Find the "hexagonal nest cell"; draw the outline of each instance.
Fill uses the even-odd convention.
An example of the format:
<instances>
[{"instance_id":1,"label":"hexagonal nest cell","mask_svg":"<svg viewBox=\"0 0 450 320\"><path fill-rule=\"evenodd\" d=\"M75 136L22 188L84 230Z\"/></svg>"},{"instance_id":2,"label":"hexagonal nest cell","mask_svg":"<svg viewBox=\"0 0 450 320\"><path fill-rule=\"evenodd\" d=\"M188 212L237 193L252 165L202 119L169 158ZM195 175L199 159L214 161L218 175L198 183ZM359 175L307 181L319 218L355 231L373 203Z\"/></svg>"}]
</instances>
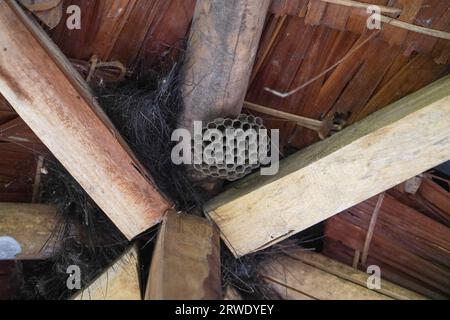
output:
<instances>
[{"instance_id":1,"label":"hexagonal nest cell","mask_svg":"<svg viewBox=\"0 0 450 320\"><path fill-rule=\"evenodd\" d=\"M195 169L206 176L233 181L242 178L261 166L262 161L269 157L270 149L270 140L268 134L260 134L261 130L266 129L261 118L245 114L241 114L238 118L219 118L203 126L202 131L202 135L197 134L192 141L192 156Z\"/></svg>"}]
</instances>

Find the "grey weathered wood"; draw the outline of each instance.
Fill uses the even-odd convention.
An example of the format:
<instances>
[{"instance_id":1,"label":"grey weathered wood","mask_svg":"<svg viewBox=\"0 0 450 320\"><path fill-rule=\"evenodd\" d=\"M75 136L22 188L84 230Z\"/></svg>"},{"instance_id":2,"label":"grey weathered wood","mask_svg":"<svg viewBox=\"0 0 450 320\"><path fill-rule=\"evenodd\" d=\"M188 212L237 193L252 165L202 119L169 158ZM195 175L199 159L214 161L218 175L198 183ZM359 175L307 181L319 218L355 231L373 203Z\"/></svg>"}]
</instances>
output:
<instances>
[{"instance_id":1,"label":"grey weathered wood","mask_svg":"<svg viewBox=\"0 0 450 320\"><path fill-rule=\"evenodd\" d=\"M180 125L191 130L193 121L209 121L219 117L230 116L236 116L241 112L264 23L270 0L198 0L195 12L185 60L183 94L185 109L180 118Z\"/></svg>"},{"instance_id":2,"label":"grey weathered wood","mask_svg":"<svg viewBox=\"0 0 450 320\"><path fill-rule=\"evenodd\" d=\"M0 91L20 116L40 139L124 234L130 239L143 232L160 221L171 204L155 187L146 171L132 153L96 103L94 98L86 86L60 51L37 25L36 26L14 1L0 1Z\"/></svg>"}]
</instances>

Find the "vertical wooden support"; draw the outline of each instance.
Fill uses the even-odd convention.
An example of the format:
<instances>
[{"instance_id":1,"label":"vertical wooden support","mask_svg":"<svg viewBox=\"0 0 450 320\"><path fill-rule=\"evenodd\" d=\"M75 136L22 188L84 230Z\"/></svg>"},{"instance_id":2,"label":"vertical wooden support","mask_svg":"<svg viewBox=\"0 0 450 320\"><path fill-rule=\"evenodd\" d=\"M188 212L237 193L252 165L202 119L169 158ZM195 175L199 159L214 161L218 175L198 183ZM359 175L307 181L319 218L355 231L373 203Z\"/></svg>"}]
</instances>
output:
<instances>
[{"instance_id":1,"label":"vertical wooden support","mask_svg":"<svg viewBox=\"0 0 450 320\"><path fill-rule=\"evenodd\" d=\"M170 205L152 183L150 178L96 104L95 100L69 63L42 30L32 23L14 1L0 1L0 91L21 117L40 139L124 234L129 240L159 222Z\"/></svg>"},{"instance_id":2,"label":"vertical wooden support","mask_svg":"<svg viewBox=\"0 0 450 320\"><path fill-rule=\"evenodd\" d=\"M153 256L147 288L146 300L211 300L221 299L220 248L219 232L205 219L196 216L184 215L171 211L166 217L161 227Z\"/></svg>"},{"instance_id":3,"label":"vertical wooden support","mask_svg":"<svg viewBox=\"0 0 450 320\"><path fill-rule=\"evenodd\" d=\"M195 12L185 60L183 94L185 109L180 118L180 125L191 130L193 121L211 121L218 117L235 116L241 112L264 23L270 2L269 0L198 0Z\"/></svg>"},{"instance_id":4,"label":"vertical wooden support","mask_svg":"<svg viewBox=\"0 0 450 320\"><path fill-rule=\"evenodd\" d=\"M141 300L140 280L139 276L138 251L136 247L132 247L125 252L119 259L102 274L87 287L73 297L72 300Z\"/></svg>"}]
</instances>

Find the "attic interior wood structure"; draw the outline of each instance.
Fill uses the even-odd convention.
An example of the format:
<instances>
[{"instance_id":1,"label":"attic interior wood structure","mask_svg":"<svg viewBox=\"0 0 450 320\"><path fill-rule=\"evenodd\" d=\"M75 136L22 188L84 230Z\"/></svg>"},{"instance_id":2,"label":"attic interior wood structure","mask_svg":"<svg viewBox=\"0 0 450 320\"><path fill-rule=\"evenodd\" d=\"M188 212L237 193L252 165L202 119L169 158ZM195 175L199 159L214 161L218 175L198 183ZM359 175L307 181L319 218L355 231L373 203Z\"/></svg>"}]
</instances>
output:
<instances>
[{"instance_id":1,"label":"attic interior wood structure","mask_svg":"<svg viewBox=\"0 0 450 320\"><path fill-rule=\"evenodd\" d=\"M0 299L155 300L195 300L200 299L389 300L450 299L450 2L435 0L0 0ZM198 172L197 165L173 163L173 131L191 133L195 137L194 122L203 121L202 135L213 124L224 132L242 118L249 128L268 128L271 159L279 158L274 174L261 175L267 164L250 165L249 143L244 141L243 164L223 168L212 163L199 163L211 173ZM232 182L222 178L229 170L241 170L245 177Z\"/></svg>"}]
</instances>

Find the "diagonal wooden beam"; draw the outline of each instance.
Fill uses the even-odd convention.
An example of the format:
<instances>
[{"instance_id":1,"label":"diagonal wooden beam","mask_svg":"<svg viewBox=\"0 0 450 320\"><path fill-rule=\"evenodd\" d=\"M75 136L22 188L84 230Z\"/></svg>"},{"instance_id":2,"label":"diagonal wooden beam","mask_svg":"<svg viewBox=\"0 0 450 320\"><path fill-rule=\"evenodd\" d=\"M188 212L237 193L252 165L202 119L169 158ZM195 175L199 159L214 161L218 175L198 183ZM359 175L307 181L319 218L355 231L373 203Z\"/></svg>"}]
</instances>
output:
<instances>
[{"instance_id":1,"label":"diagonal wooden beam","mask_svg":"<svg viewBox=\"0 0 450 320\"><path fill-rule=\"evenodd\" d=\"M124 234L127 238L131 239L159 222L166 211L171 205L157 190L149 176L136 159L109 121L100 110L93 97L67 60L40 28L33 24L15 2L9 1L0 1L0 91L20 116L40 139Z\"/></svg>"},{"instance_id":2,"label":"diagonal wooden beam","mask_svg":"<svg viewBox=\"0 0 450 320\"><path fill-rule=\"evenodd\" d=\"M280 162L280 171L274 176L266 177L255 174L236 184L207 204L206 213L220 228L224 240L237 257L260 250L289 237L410 178L450 159L450 75L391 105L328 139L310 147Z\"/></svg>"}]
</instances>

